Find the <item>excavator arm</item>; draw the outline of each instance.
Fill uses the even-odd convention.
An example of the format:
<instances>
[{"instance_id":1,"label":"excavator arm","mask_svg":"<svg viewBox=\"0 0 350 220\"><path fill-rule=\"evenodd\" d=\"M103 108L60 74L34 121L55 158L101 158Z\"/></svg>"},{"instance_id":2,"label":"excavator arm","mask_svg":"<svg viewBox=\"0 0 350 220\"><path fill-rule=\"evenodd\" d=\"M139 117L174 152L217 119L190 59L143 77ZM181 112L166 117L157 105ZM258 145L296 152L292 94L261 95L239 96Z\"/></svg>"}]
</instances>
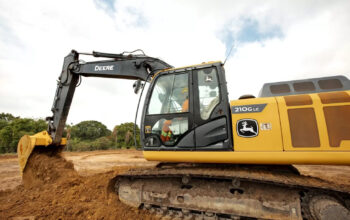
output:
<instances>
[{"instance_id":1,"label":"excavator arm","mask_svg":"<svg viewBox=\"0 0 350 220\"><path fill-rule=\"evenodd\" d=\"M51 110L53 112L53 116L48 118L48 132L52 139L52 144L56 145L60 143L74 93L80 76L95 77L116 78L147 81L157 71L173 67L165 62L156 58L140 55L109 54L105 53L93 52L91 55L95 57L112 58L111 60L97 61L95 62L79 63L79 53L73 50L65 57L61 74L59 78L54 100Z\"/></svg>"},{"instance_id":2,"label":"excavator arm","mask_svg":"<svg viewBox=\"0 0 350 220\"><path fill-rule=\"evenodd\" d=\"M116 78L143 81L149 81L151 76L160 70L171 68L172 66L159 59L144 55L135 55L131 53L125 54L127 53L115 54L95 52L90 54L84 53L80 53L84 55L89 55L98 58L110 58L107 60L88 62L83 62L79 60L79 54L76 50L72 50L64 59L62 71L58 79L56 92L51 110L54 114L50 117L47 117L48 125L48 130L31 136L26 135L21 138L18 145L18 155L19 159L22 173L29 157L36 146L64 146L66 141L62 137L65 125L72 101L74 95L75 89L79 83L81 76L90 77Z\"/></svg>"}]
</instances>

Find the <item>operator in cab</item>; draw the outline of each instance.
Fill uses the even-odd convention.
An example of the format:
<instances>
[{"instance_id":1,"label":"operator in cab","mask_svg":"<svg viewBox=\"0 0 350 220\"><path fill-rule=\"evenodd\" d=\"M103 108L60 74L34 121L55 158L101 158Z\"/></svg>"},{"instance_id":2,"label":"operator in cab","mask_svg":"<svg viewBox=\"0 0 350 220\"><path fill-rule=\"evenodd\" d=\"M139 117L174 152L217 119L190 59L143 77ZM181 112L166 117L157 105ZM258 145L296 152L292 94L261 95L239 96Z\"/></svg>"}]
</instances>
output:
<instances>
[{"instance_id":1,"label":"operator in cab","mask_svg":"<svg viewBox=\"0 0 350 220\"><path fill-rule=\"evenodd\" d=\"M162 142L165 143L171 140L173 136L173 133L170 127L172 123L172 120L165 120L163 124L163 125L160 138L161 138ZM182 104L181 112L188 112L189 108L188 88L189 87L184 87L181 92L181 96L182 96L180 99L184 100Z\"/></svg>"}]
</instances>

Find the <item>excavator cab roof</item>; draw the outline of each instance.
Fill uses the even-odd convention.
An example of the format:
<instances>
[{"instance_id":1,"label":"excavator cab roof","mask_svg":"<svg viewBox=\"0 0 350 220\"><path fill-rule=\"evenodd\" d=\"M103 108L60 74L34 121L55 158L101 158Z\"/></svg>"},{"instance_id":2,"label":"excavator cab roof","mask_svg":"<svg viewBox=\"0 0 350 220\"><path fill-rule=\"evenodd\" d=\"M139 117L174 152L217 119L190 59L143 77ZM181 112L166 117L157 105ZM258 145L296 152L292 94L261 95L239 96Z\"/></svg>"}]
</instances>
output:
<instances>
[{"instance_id":1,"label":"excavator cab roof","mask_svg":"<svg viewBox=\"0 0 350 220\"><path fill-rule=\"evenodd\" d=\"M164 69L159 71L153 75L152 80L155 78L157 77L155 76L166 74L178 72L182 72L186 70L201 68L203 68L215 65L222 65L222 62L220 61L210 61L208 62L203 62L200 64L185 66L184 67L170 68Z\"/></svg>"}]
</instances>

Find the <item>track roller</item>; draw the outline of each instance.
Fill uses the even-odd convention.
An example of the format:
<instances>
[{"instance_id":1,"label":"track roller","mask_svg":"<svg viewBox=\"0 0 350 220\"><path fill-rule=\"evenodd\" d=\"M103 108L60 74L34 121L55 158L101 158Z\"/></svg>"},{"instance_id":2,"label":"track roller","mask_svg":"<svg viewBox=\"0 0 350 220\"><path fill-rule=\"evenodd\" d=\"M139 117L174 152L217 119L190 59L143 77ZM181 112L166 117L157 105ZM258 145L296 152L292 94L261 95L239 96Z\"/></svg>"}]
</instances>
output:
<instances>
[{"instance_id":1,"label":"track roller","mask_svg":"<svg viewBox=\"0 0 350 220\"><path fill-rule=\"evenodd\" d=\"M311 216L315 219L320 220L349 220L350 218L350 211L346 208L345 208L343 204L333 197L326 195L318 195L312 197L309 202L309 207Z\"/></svg>"}]
</instances>

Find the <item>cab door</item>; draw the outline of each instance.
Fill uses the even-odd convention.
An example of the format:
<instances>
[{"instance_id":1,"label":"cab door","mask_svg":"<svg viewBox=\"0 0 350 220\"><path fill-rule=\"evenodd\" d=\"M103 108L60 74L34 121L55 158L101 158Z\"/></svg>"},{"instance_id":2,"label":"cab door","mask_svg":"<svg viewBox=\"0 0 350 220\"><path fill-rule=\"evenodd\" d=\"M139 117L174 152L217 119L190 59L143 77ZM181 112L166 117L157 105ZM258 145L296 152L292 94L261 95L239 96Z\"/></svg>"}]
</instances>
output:
<instances>
[{"instance_id":1,"label":"cab door","mask_svg":"<svg viewBox=\"0 0 350 220\"><path fill-rule=\"evenodd\" d=\"M210 150L210 151L233 150L232 145L232 134L231 115L228 101L228 97L225 76L224 70L220 63L217 63L193 70L193 82L194 99L193 103L194 107L194 117L195 131L194 129L196 148L197 151Z\"/></svg>"},{"instance_id":2,"label":"cab door","mask_svg":"<svg viewBox=\"0 0 350 220\"><path fill-rule=\"evenodd\" d=\"M143 127L141 140L143 141L143 150L164 150L168 151L177 150L195 150L195 144L193 126L193 94L191 85L192 85L192 70L178 70L180 71L165 72L155 78L152 84L145 100L145 106L143 112L142 128Z\"/></svg>"}]
</instances>

